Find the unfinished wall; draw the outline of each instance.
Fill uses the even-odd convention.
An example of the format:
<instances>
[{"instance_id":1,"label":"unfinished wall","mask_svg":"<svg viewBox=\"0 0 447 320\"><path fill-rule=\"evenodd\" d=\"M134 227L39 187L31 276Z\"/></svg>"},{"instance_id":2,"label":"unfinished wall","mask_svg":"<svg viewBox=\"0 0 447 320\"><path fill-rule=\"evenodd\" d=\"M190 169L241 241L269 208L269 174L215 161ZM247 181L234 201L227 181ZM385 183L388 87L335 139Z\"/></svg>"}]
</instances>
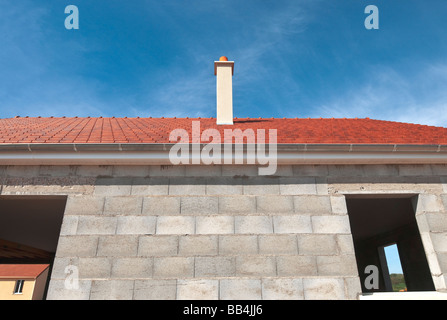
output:
<instances>
[{"instance_id":1,"label":"unfinished wall","mask_svg":"<svg viewBox=\"0 0 447 320\"><path fill-rule=\"evenodd\" d=\"M421 194L417 207L417 220L437 290L445 290L447 266L447 221L443 201L447 201L447 189L443 190L443 175L447 176L447 168L443 166L279 166L276 176L258 176L257 167L243 166L64 166L58 167L42 166L0 167L2 178L1 194L68 194L67 204L47 298L52 299L356 299L361 290L344 194L355 193L407 193ZM67 281L73 266L79 271L79 289L67 288Z\"/></svg>"}]
</instances>

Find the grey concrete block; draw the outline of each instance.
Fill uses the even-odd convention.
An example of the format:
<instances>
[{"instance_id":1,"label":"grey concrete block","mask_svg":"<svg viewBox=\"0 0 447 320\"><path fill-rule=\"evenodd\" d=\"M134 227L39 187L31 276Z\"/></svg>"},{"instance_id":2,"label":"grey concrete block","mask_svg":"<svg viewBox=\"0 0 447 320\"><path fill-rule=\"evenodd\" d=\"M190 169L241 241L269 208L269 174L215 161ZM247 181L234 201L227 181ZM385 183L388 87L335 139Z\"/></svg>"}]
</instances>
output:
<instances>
[{"instance_id":1,"label":"grey concrete block","mask_svg":"<svg viewBox=\"0 0 447 320\"><path fill-rule=\"evenodd\" d=\"M234 216L197 216L196 219L196 231L195 229L196 234L227 234L234 233L235 227Z\"/></svg>"},{"instance_id":2,"label":"grey concrete block","mask_svg":"<svg viewBox=\"0 0 447 320\"><path fill-rule=\"evenodd\" d=\"M265 213L269 214L274 213L288 213L290 214L294 212L293 196L256 196L257 206L257 213Z\"/></svg>"},{"instance_id":3,"label":"grey concrete block","mask_svg":"<svg viewBox=\"0 0 447 320\"><path fill-rule=\"evenodd\" d=\"M272 217L266 216L235 216L235 233L242 234L256 234L273 233L273 228Z\"/></svg>"},{"instance_id":4,"label":"grey concrete block","mask_svg":"<svg viewBox=\"0 0 447 320\"><path fill-rule=\"evenodd\" d=\"M197 280L178 280L177 285L177 300L217 300L219 297L219 280L213 280L199 279Z\"/></svg>"},{"instance_id":5,"label":"grey concrete block","mask_svg":"<svg viewBox=\"0 0 447 320\"><path fill-rule=\"evenodd\" d=\"M254 177L246 180L243 186L243 194L248 195L257 195L270 194L274 194L278 195L280 190L278 179L275 179L263 177L262 178L258 177Z\"/></svg>"},{"instance_id":6,"label":"grey concrete block","mask_svg":"<svg viewBox=\"0 0 447 320\"><path fill-rule=\"evenodd\" d=\"M261 277L268 276L276 276L276 262L275 257L269 256L243 255L245 256L236 256L236 274L239 276L257 276Z\"/></svg>"},{"instance_id":7,"label":"grey concrete block","mask_svg":"<svg viewBox=\"0 0 447 320\"><path fill-rule=\"evenodd\" d=\"M181 198L181 213L186 215L190 214L195 215L203 215L218 214L218 197L212 196L185 196Z\"/></svg>"},{"instance_id":8,"label":"grey concrete block","mask_svg":"<svg viewBox=\"0 0 447 320\"><path fill-rule=\"evenodd\" d=\"M243 179L241 179L230 177L211 177L206 179L206 195L243 195Z\"/></svg>"},{"instance_id":9,"label":"grey concrete block","mask_svg":"<svg viewBox=\"0 0 447 320\"><path fill-rule=\"evenodd\" d=\"M338 250L339 253L344 254L355 254L353 239L352 235L348 235L338 234L340 235L336 235L336 239Z\"/></svg>"},{"instance_id":10,"label":"grey concrete block","mask_svg":"<svg viewBox=\"0 0 447 320\"><path fill-rule=\"evenodd\" d=\"M444 214L434 214L428 213L424 215L426 216L429 229L432 232L447 232L447 214L443 213Z\"/></svg>"},{"instance_id":11,"label":"grey concrete block","mask_svg":"<svg viewBox=\"0 0 447 320\"><path fill-rule=\"evenodd\" d=\"M371 176L375 177L380 176L398 176L399 172L398 166L396 165L377 164L375 165L369 164L363 166L363 171L365 176Z\"/></svg>"},{"instance_id":12,"label":"grey concrete block","mask_svg":"<svg viewBox=\"0 0 447 320\"><path fill-rule=\"evenodd\" d=\"M176 256L178 253L178 247L179 243L178 236L162 236L158 235L156 236L141 236L139 239L138 252L138 256L148 257L159 256Z\"/></svg>"},{"instance_id":13,"label":"grey concrete block","mask_svg":"<svg viewBox=\"0 0 447 320\"><path fill-rule=\"evenodd\" d=\"M303 300L304 298L303 279L273 278L263 278L262 281L262 298L265 300Z\"/></svg>"},{"instance_id":14,"label":"grey concrete block","mask_svg":"<svg viewBox=\"0 0 447 320\"><path fill-rule=\"evenodd\" d=\"M229 255L250 254L256 254L258 251L258 246L257 235L223 235L219 237L219 255Z\"/></svg>"},{"instance_id":15,"label":"grey concrete block","mask_svg":"<svg viewBox=\"0 0 447 320\"><path fill-rule=\"evenodd\" d=\"M437 195L433 194L419 194L418 198L417 199L416 214L419 214L427 212L437 212L444 211L444 207L442 203L441 199L439 199ZM442 198L446 197L442 194Z\"/></svg>"},{"instance_id":16,"label":"grey concrete block","mask_svg":"<svg viewBox=\"0 0 447 320\"><path fill-rule=\"evenodd\" d=\"M132 300L133 296L134 282L133 280L96 280L92 282L90 300Z\"/></svg>"},{"instance_id":17,"label":"grey concrete block","mask_svg":"<svg viewBox=\"0 0 447 320\"><path fill-rule=\"evenodd\" d=\"M363 176L364 174L363 170L363 166L359 165L328 165L328 175L331 176L350 176L348 177L357 176Z\"/></svg>"},{"instance_id":18,"label":"grey concrete block","mask_svg":"<svg viewBox=\"0 0 447 320\"><path fill-rule=\"evenodd\" d=\"M111 177L112 175L113 170L113 166L101 165L82 165L78 167L76 171L76 175L80 176L93 177Z\"/></svg>"},{"instance_id":19,"label":"grey concrete block","mask_svg":"<svg viewBox=\"0 0 447 320\"><path fill-rule=\"evenodd\" d=\"M51 280L49 284L48 293L46 299L49 300L89 300L92 283L92 280L78 280L78 288L67 288L65 280Z\"/></svg>"},{"instance_id":20,"label":"grey concrete block","mask_svg":"<svg viewBox=\"0 0 447 320\"><path fill-rule=\"evenodd\" d=\"M75 235L76 233L78 222L78 216L69 216L65 215L63 218L62 224L61 226L60 235Z\"/></svg>"},{"instance_id":21,"label":"grey concrete block","mask_svg":"<svg viewBox=\"0 0 447 320\"><path fill-rule=\"evenodd\" d=\"M177 280L135 280L134 289L134 300L176 300Z\"/></svg>"},{"instance_id":22,"label":"grey concrete block","mask_svg":"<svg viewBox=\"0 0 447 320\"><path fill-rule=\"evenodd\" d=\"M168 196L166 197L160 196L158 197L145 197L143 200L143 205L142 214L149 215L171 215L180 214L180 203L181 197L176 197Z\"/></svg>"},{"instance_id":23,"label":"grey concrete block","mask_svg":"<svg viewBox=\"0 0 447 320\"><path fill-rule=\"evenodd\" d=\"M79 279L106 279L110 277L111 271L111 262L109 258L95 257L81 257L78 259Z\"/></svg>"},{"instance_id":24,"label":"grey concrete block","mask_svg":"<svg viewBox=\"0 0 447 320\"><path fill-rule=\"evenodd\" d=\"M56 257L88 257L95 256L97 250L98 240L98 236L93 236L87 235L83 236L78 235L74 236L60 236L58 242Z\"/></svg>"},{"instance_id":25,"label":"grey concrete block","mask_svg":"<svg viewBox=\"0 0 447 320\"><path fill-rule=\"evenodd\" d=\"M332 211L332 213L338 215L342 215L347 214L347 207L346 200L344 196L332 196L331 195L330 200Z\"/></svg>"},{"instance_id":26,"label":"grey concrete block","mask_svg":"<svg viewBox=\"0 0 447 320\"><path fill-rule=\"evenodd\" d=\"M261 280L255 279L224 279L220 281L220 299L225 300L260 300L262 297L262 293Z\"/></svg>"},{"instance_id":27,"label":"grey concrete block","mask_svg":"<svg viewBox=\"0 0 447 320\"><path fill-rule=\"evenodd\" d=\"M189 278L194 277L194 257L155 257L154 260L154 265L153 274L154 278Z\"/></svg>"},{"instance_id":28,"label":"grey concrete block","mask_svg":"<svg viewBox=\"0 0 447 320\"><path fill-rule=\"evenodd\" d=\"M328 174L328 169L326 165L294 165L293 168L293 172L295 176L327 176Z\"/></svg>"},{"instance_id":29,"label":"grey concrete block","mask_svg":"<svg viewBox=\"0 0 447 320\"><path fill-rule=\"evenodd\" d=\"M313 194L317 194L316 181L314 177L296 177L292 178L279 178L280 188L280 193L283 195L296 195Z\"/></svg>"},{"instance_id":30,"label":"grey concrete block","mask_svg":"<svg viewBox=\"0 0 447 320\"><path fill-rule=\"evenodd\" d=\"M42 165L44 166L40 166L39 175L42 176L57 177L68 176L72 176L76 174L76 170L77 168L76 166L64 165L58 165L56 166L52 165L46 166L48 165Z\"/></svg>"},{"instance_id":31,"label":"grey concrete block","mask_svg":"<svg viewBox=\"0 0 447 320\"><path fill-rule=\"evenodd\" d=\"M119 216L117 219L117 225L116 234L154 234L156 225L156 216Z\"/></svg>"},{"instance_id":32,"label":"grey concrete block","mask_svg":"<svg viewBox=\"0 0 447 320\"><path fill-rule=\"evenodd\" d=\"M430 176L433 174L431 165L426 164L428 165L414 165L407 164L403 165L399 165L398 167L400 176Z\"/></svg>"},{"instance_id":33,"label":"grey concrete block","mask_svg":"<svg viewBox=\"0 0 447 320\"><path fill-rule=\"evenodd\" d=\"M302 234L297 236L298 238L298 246L300 254L309 255L333 255L337 254L337 244L336 240L335 235L318 234Z\"/></svg>"},{"instance_id":34,"label":"grey concrete block","mask_svg":"<svg viewBox=\"0 0 447 320\"><path fill-rule=\"evenodd\" d=\"M218 165L187 165L189 166L185 166L185 176L190 177L217 177L221 176L222 168L222 166Z\"/></svg>"},{"instance_id":35,"label":"grey concrete block","mask_svg":"<svg viewBox=\"0 0 447 320\"><path fill-rule=\"evenodd\" d=\"M132 181L131 191L131 195L148 196L164 195L168 195L169 183L169 179L162 177L151 177L149 178L133 178Z\"/></svg>"},{"instance_id":36,"label":"grey concrete block","mask_svg":"<svg viewBox=\"0 0 447 320\"><path fill-rule=\"evenodd\" d=\"M117 165L113 166L113 173L112 173L114 177L145 177L149 175L149 167L147 166L135 165Z\"/></svg>"},{"instance_id":37,"label":"grey concrete block","mask_svg":"<svg viewBox=\"0 0 447 320\"><path fill-rule=\"evenodd\" d=\"M190 256L217 255L218 251L218 236L198 235L190 235L186 236L179 236L179 255Z\"/></svg>"},{"instance_id":38,"label":"grey concrete block","mask_svg":"<svg viewBox=\"0 0 447 320\"><path fill-rule=\"evenodd\" d=\"M216 256L211 257L196 257L195 260L195 272L194 270L195 277L227 277L234 276L236 271L235 259L234 257Z\"/></svg>"},{"instance_id":39,"label":"grey concrete block","mask_svg":"<svg viewBox=\"0 0 447 320\"><path fill-rule=\"evenodd\" d=\"M256 197L252 196L220 196L219 199L219 214L231 214L252 213L256 213Z\"/></svg>"},{"instance_id":40,"label":"grey concrete block","mask_svg":"<svg viewBox=\"0 0 447 320\"><path fill-rule=\"evenodd\" d=\"M35 177L39 176L40 168L40 166L30 166L26 165L26 166L19 165L17 166L11 165L6 167L6 176L11 177Z\"/></svg>"},{"instance_id":41,"label":"grey concrete block","mask_svg":"<svg viewBox=\"0 0 447 320\"><path fill-rule=\"evenodd\" d=\"M273 254L277 255L290 254L298 254L298 250L297 241L296 235L282 234L273 234L269 235L259 235L259 254Z\"/></svg>"},{"instance_id":42,"label":"grey concrete block","mask_svg":"<svg viewBox=\"0 0 447 320\"><path fill-rule=\"evenodd\" d=\"M156 234L195 234L195 218L191 216L157 216Z\"/></svg>"},{"instance_id":43,"label":"grey concrete block","mask_svg":"<svg viewBox=\"0 0 447 320\"><path fill-rule=\"evenodd\" d=\"M438 176L447 176L447 165L445 164L432 164L431 166L431 170L433 174L433 175Z\"/></svg>"},{"instance_id":44,"label":"grey concrete block","mask_svg":"<svg viewBox=\"0 0 447 320\"><path fill-rule=\"evenodd\" d=\"M65 209L64 215L98 215L102 214L104 207L105 198L101 196L79 195L72 195L67 197L67 201Z\"/></svg>"},{"instance_id":45,"label":"grey concrete block","mask_svg":"<svg viewBox=\"0 0 447 320\"><path fill-rule=\"evenodd\" d=\"M292 165L277 165L276 171L274 175L274 176L279 177L286 177L293 176L294 174Z\"/></svg>"},{"instance_id":46,"label":"grey concrete block","mask_svg":"<svg viewBox=\"0 0 447 320\"><path fill-rule=\"evenodd\" d=\"M142 197L126 196L120 196L118 197L106 197L105 200L104 210L104 214L109 215L137 215L141 214L142 210L142 205L143 199Z\"/></svg>"},{"instance_id":47,"label":"grey concrete block","mask_svg":"<svg viewBox=\"0 0 447 320\"><path fill-rule=\"evenodd\" d=\"M345 299L345 294L344 283L343 279L331 278L304 278L303 281L304 292L304 296L306 300L341 300Z\"/></svg>"},{"instance_id":48,"label":"grey concrete block","mask_svg":"<svg viewBox=\"0 0 447 320\"><path fill-rule=\"evenodd\" d=\"M289 216L274 216L273 218L274 232L281 234L288 233L292 234L301 233L311 233L312 231L310 216L304 215L293 215Z\"/></svg>"},{"instance_id":49,"label":"grey concrete block","mask_svg":"<svg viewBox=\"0 0 447 320\"><path fill-rule=\"evenodd\" d=\"M336 255L332 256L317 256L318 275L323 276L358 276L358 271L356 262L355 255Z\"/></svg>"},{"instance_id":50,"label":"grey concrete block","mask_svg":"<svg viewBox=\"0 0 447 320\"><path fill-rule=\"evenodd\" d=\"M204 178L190 177L185 177L183 178L169 178L169 189L168 191L169 195L206 195L206 181Z\"/></svg>"},{"instance_id":51,"label":"grey concrete block","mask_svg":"<svg viewBox=\"0 0 447 320\"><path fill-rule=\"evenodd\" d=\"M246 176L250 177L254 177L258 176L258 166L254 165L223 165L222 168L222 176L241 177Z\"/></svg>"},{"instance_id":52,"label":"grey concrete block","mask_svg":"<svg viewBox=\"0 0 447 320\"><path fill-rule=\"evenodd\" d=\"M128 235L116 235L114 236L101 236L98 243L97 256L122 257L129 257L136 256L137 252L138 242L138 236Z\"/></svg>"},{"instance_id":53,"label":"grey concrete block","mask_svg":"<svg viewBox=\"0 0 447 320\"><path fill-rule=\"evenodd\" d=\"M290 276L294 277L317 276L317 264L315 256L277 256L277 270L278 276Z\"/></svg>"},{"instance_id":54,"label":"grey concrete block","mask_svg":"<svg viewBox=\"0 0 447 320\"><path fill-rule=\"evenodd\" d=\"M152 278L153 268L153 258L137 257L128 258L124 257L119 258L113 258L111 273L111 278L137 279Z\"/></svg>"},{"instance_id":55,"label":"grey concrete block","mask_svg":"<svg viewBox=\"0 0 447 320\"><path fill-rule=\"evenodd\" d=\"M185 166L177 165L154 165L149 167L149 175L152 177L160 176L165 177L185 176Z\"/></svg>"},{"instance_id":56,"label":"grey concrete block","mask_svg":"<svg viewBox=\"0 0 447 320\"><path fill-rule=\"evenodd\" d=\"M447 252L447 233L445 232L441 233L430 233L430 236L432 241L433 247L436 252Z\"/></svg>"},{"instance_id":57,"label":"grey concrete block","mask_svg":"<svg viewBox=\"0 0 447 320\"><path fill-rule=\"evenodd\" d=\"M327 196L315 196L309 195L307 196L294 196L294 208L296 213L305 214L319 214L330 213L332 212L330 198Z\"/></svg>"},{"instance_id":58,"label":"grey concrete block","mask_svg":"<svg viewBox=\"0 0 447 320\"><path fill-rule=\"evenodd\" d=\"M312 225L312 229L314 233L334 233L347 234L351 232L350 228L349 219L347 215L343 216L311 216Z\"/></svg>"},{"instance_id":59,"label":"grey concrete block","mask_svg":"<svg viewBox=\"0 0 447 320\"><path fill-rule=\"evenodd\" d=\"M97 178L94 188L94 195L111 196L126 196L130 195L131 191L132 183L132 179L128 178Z\"/></svg>"},{"instance_id":60,"label":"grey concrete block","mask_svg":"<svg viewBox=\"0 0 447 320\"><path fill-rule=\"evenodd\" d=\"M117 223L117 217L97 216L79 216L77 228L77 234L82 235L82 234L87 235L92 235L99 234L97 235L111 234L115 234Z\"/></svg>"},{"instance_id":61,"label":"grey concrete block","mask_svg":"<svg viewBox=\"0 0 447 320\"><path fill-rule=\"evenodd\" d=\"M344 278L345 286L345 299L354 300L358 300L359 296L362 294L362 290L360 280L358 277L353 277L351 278Z\"/></svg>"}]
</instances>

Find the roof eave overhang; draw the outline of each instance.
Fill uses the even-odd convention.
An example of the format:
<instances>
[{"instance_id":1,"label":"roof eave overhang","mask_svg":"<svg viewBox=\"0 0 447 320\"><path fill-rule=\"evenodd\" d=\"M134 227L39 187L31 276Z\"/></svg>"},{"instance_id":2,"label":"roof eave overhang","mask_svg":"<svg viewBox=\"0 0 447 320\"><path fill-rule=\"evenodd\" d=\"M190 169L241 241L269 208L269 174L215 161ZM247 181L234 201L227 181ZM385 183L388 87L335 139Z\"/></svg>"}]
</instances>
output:
<instances>
[{"instance_id":1,"label":"roof eave overhang","mask_svg":"<svg viewBox=\"0 0 447 320\"><path fill-rule=\"evenodd\" d=\"M126 143L74 144L52 144L48 143L40 144L0 144L0 165L171 165L170 150L176 144L148 143ZM412 164L426 164L447 163L447 145L429 144L276 144L276 151L277 164ZM226 161L225 146L221 146L221 164L236 163L236 158L244 163L251 157L256 159L256 153L247 152L248 146L244 145L240 154L234 151L235 145L231 145L233 152L230 156L232 161ZM194 152L202 149L206 144L186 145L191 150L183 163L197 164L201 163L200 152ZM269 145L266 143L266 155L269 156Z\"/></svg>"}]
</instances>

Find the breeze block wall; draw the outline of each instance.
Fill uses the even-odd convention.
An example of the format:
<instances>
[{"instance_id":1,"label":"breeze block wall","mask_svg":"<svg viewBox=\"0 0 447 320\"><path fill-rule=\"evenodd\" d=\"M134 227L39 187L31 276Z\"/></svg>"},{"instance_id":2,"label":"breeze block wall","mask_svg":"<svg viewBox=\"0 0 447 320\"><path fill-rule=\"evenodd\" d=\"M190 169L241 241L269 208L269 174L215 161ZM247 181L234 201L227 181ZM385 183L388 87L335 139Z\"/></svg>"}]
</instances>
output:
<instances>
[{"instance_id":1,"label":"breeze block wall","mask_svg":"<svg viewBox=\"0 0 447 320\"><path fill-rule=\"evenodd\" d=\"M419 194L417 218L437 290L445 290L447 266L447 217L444 207L447 202L447 166L350 166L314 165L279 166L275 176L259 176L256 166L234 166L1 166L2 181L1 195L67 195L67 202L49 287L47 299L343 299L357 299L361 291L345 198L346 193L407 192ZM70 287L67 283L74 275L78 281L78 288Z\"/></svg>"}]
</instances>

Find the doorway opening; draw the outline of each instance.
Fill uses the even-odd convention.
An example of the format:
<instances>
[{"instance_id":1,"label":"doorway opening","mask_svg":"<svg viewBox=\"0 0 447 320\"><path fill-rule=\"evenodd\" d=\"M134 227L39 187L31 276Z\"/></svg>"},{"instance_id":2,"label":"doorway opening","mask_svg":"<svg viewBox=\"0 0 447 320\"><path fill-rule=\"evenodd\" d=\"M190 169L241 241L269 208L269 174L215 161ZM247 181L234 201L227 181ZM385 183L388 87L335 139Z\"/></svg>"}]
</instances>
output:
<instances>
[{"instance_id":1,"label":"doorway opening","mask_svg":"<svg viewBox=\"0 0 447 320\"><path fill-rule=\"evenodd\" d=\"M359 274L363 293L378 292L417 291L435 291L434 285L417 224L412 199L409 195L400 197L355 195L346 197L347 206ZM370 269L372 265L378 273L375 287L370 284L372 274L364 271Z\"/></svg>"},{"instance_id":2,"label":"doorway opening","mask_svg":"<svg viewBox=\"0 0 447 320\"><path fill-rule=\"evenodd\" d=\"M0 265L49 265L49 273L51 272L61 228L67 196L0 196ZM49 281L51 275L48 274L45 284L43 299L45 299Z\"/></svg>"}]
</instances>

